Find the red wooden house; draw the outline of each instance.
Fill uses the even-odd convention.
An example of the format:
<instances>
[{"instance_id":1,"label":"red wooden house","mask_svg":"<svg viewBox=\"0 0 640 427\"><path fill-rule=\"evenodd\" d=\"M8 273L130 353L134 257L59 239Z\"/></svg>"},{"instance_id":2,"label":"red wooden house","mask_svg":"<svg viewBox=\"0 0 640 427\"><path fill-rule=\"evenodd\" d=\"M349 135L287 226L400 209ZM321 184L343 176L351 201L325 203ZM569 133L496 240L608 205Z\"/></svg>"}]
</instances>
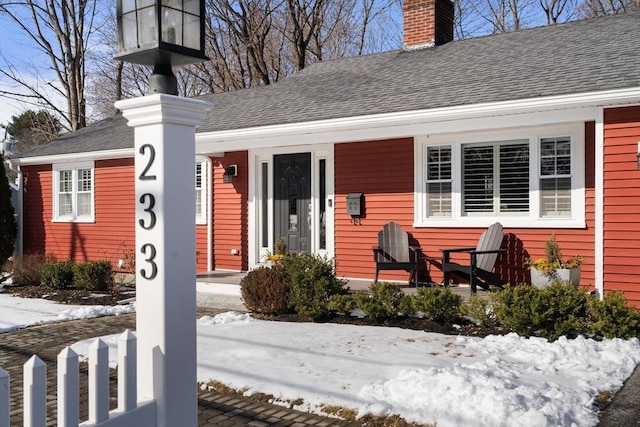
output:
<instances>
[{"instance_id":1,"label":"red wooden house","mask_svg":"<svg viewBox=\"0 0 640 427\"><path fill-rule=\"evenodd\" d=\"M308 251L336 258L339 276L371 279L375 270L371 249L382 226L389 221L397 221L430 256L437 256L441 247L474 246L481 232L497 220L505 227L507 252L498 259L497 271L510 283L529 281L524 259L543 257L545 240L555 233L565 256L583 255L582 283L599 291L623 290L631 301L640 306L640 47L640 12L636 12L453 42L453 5L447 0L405 0L405 49L318 63L275 85L204 97L214 105L196 135L197 270L247 270L263 262L278 236L285 238L291 251ZM134 244L133 131L116 115L14 159L21 171L23 192L22 247L24 252L43 251L59 258L119 260ZM345 211L348 196L362 200L360 215L353 217ZM391 272L382 277L406 279L406 275ZM442 275L432 268L430 280L439 281Z\"/></svg>"}]
</instances>

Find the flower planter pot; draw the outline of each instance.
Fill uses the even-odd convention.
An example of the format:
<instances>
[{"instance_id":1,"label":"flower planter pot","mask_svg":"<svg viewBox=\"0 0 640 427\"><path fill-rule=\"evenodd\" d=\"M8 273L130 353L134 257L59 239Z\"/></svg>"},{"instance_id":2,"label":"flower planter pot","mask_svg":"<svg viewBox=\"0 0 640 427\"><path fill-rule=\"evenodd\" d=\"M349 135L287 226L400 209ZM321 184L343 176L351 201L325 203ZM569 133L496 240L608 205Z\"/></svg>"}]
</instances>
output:
<instances>
[{"instance_id":1,"label":"flower planter pot","mask_svg":"<svg viewBox=\"0 0 640 427\"><path fill-rule=\"evenodd\" d=\"M532 266L530 269L531 277L531 284L539 288L543 288L548 286L555 281L571 282L576 288L579 286L581 272L581 268L577 267L569 269L557 269L552 273L548 275Z\"/></svg>"}]
</instances>

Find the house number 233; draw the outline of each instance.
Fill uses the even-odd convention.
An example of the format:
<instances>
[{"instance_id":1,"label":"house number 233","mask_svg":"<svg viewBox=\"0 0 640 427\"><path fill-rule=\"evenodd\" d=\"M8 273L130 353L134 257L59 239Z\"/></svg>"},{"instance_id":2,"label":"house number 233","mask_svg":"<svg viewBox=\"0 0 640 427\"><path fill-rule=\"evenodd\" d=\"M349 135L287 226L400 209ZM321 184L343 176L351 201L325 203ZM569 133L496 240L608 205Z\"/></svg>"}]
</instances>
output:
<instances>
[{"instance_id":1,"label":"house number 233","mask_svg":"<svg viewBox=\"0 0 640 427\"><path fill-rule=\"evenodd\" d=\"M139 197L139 202L146 214L138 220L139 225L145 230L151 230L155 227L157 218L156 214L154 210L156 202L155 196L150 193L144 193ZM145 243L141 246L140 251L145 258L144 265L140 270L140 274L144 279L151 280L157 276L158 271L158 267L155 259L157 254L156 247L151 243ZM139 150L140 154L147 159L145 166L143 170L138 177L138 181L152 181L156 180L156 175L150 174L149 172L155 160L155 150L153 146L149 144L143 144Z\"/></svg>"}]
</instances>

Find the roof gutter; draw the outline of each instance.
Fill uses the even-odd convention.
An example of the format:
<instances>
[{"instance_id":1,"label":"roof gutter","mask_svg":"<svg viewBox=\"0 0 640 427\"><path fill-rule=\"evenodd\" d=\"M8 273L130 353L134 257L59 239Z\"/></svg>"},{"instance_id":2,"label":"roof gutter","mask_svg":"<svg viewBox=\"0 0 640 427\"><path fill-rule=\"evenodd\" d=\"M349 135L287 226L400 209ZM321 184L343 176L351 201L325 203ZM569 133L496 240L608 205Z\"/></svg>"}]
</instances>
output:
<instances>
[{"instance_id":1,"label":"roof gutter","mask_svg":"<svg viewBox=\"0 0 640 427\"><path fill-rule=\"evenodd\" d=\"M12 158L10 163L21 166L42 164L65 163L102 160L122 158L130 158L134 157L134 147L125 149L84 152L44 156L24 157Z\"/></svg>"},{"instance_id":2,"label":"roof gutter","mask_svg":"<svg viewBox=\"0 0 640 427\"><path fill-rule=\"evenodd\" d=\"M464 121L469 129L478 129L496 127L495 123L490 123L486 118L531 115L537 114L530 124L555 123L559 121L579 121L596 120L596 108L606 106L640 104L640 86L624 89L516 100L382 114L259 127L216 132L200 133L196 135L196 149L200 154L277 146L316 143L333 143L371 139L406 137L427 132L431 134L452 132L451 122L456 122L456 131L461 131L459 124ZM559 118L557 111L566 111L565 117ZM528 125L520 120L519 125Z\"/></svg>"}]
</instances>

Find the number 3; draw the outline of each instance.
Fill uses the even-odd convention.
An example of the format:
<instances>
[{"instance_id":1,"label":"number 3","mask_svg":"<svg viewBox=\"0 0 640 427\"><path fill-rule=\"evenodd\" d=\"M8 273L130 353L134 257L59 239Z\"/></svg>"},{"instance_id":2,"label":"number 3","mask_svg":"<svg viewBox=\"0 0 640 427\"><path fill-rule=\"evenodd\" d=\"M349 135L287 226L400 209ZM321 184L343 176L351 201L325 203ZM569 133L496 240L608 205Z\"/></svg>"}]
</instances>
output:
<instances>
[{"instance_id":1,"label":"number 3","mask_svg":"<svg viewBox=\"0 0 640 427\"><path fill-rule=\"evenodd\" d=\"M156 256L156 250L153 244L146 243L141 248L141 252L143 255L147 255L147 249L150 249L150 253L148 257L144 260L151 265L151 271L149 275L144 268L140 270L141 275L144 279L151 280L155 278L157 274L158 268L157 270L157 265L154 260Z\"/></svg>"}]
</instances>

